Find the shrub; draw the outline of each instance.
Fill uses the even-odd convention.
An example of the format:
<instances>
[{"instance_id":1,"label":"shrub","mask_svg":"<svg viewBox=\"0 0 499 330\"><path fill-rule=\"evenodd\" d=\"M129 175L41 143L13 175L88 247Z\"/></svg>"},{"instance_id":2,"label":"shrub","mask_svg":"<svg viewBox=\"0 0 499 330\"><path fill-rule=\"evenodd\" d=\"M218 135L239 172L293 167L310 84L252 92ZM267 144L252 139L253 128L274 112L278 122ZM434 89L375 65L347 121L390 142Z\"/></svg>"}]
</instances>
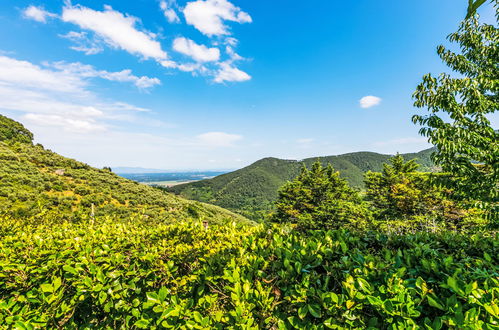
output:
<instances>
[{"instance_id":1,"label":"shrub","mask_svg":"<svg viewBox=\"0 0 499 330\"><path fill-rule=\"evenodd\" d=\"M347 225L359 224L366 221L369 217L368 212L357 191L350 188L345 180L339 177L339 172L335 172L330 164L324 168L320 162L315 162L310 170L304 167L299 175L292 181L287 183L280 189L275 212L271 217L272 221L280 223L294 223L301 229L327 229L338 228Z\"/></svg>"},{"instance_id":2,"label":"shrub","mask_svg":"<svg viewBox=\"0 0 499 330\"><path fill-rule=\"evenodd\" d=\"M450 227L457 226L460 221L466 217L467 212L451 199L452 191L439 185L441 176L446 178L446 174L438 173L427 173L415 172L418 166L413 160L405 162L402 156L398 155L390 159L390 164L384 164L382 173L369 172L365 175L366 199L370 201L376 218L380 220L407 220L419 217L418 223L424 216L429 221L434 219L447 222Z\"/></svg>"},{"instance_id":3,"label":"shrub","mask_svg":"<svg viewBox=\"0 0 499 330\"><path fill-rule=\"evenodd\" d=\"M0 324L7 328L86 328L267 329L367 328L396 329L420 328L495 329L498 325L498 252L497 238L480 235L439 234L389 235L341 230L332 231L318 230L303 232L290 231L286 226L210 226L207 230L198 222L166 224L138 214L128 219L102 217L89 224L84 215L77 223L67 222L54 226L49 212L36 219L14 220L0 215Z\"/></svg>"}]
</instances>

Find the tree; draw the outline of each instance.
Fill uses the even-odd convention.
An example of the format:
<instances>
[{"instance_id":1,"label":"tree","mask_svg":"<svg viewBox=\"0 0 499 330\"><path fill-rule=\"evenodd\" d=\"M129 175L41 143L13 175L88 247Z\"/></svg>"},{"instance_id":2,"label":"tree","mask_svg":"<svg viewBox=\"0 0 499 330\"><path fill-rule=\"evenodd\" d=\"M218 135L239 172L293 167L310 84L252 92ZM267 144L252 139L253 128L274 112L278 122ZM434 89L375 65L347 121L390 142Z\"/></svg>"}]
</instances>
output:
<instances>
[{"instance_id":1,"label":"tree","mask_svg":"<svg viewBox=\"0 0 499 330\"><path fill-rule=\"evenodd\" d=\"M487 1L485 0L478 0L472 1L474 0L468 0L468 7L467 12L466 19L473 17L476 13L479 7L485 3Z\"/></svg>"},{"instance_id":2,"label":"tree","mask_svg":"<svg viewBox=\"0 0 499 330\"><path fill-rule=\"evenodd\" d=\"M437 49L438 55L451 69L458 73L458 77L452 77L448 74L443 73L437 78L429 74L425 75L413 96L415 100L414 105L419 108L427 108L430 114L413 116L413 122L423 126L419 132L437 147L432 159L445 171L453 175L452 183L456 193L464 199L473 199L489 210L491 215L497 214L499 187L499 132L492 127L489 117L499 109L499 30L495 25L479 24L478 14L462 22L458 31L449 35L448 39L458 44L461 52L458 54L442 46ZM499 0L494 0L494 7L499 8ZM496 19L499 18L499 11L496 10ZM476 1L477 6L482 1Z\"/></svg>"},{"instance_id":3,"label":"tree","mask_svg":"<svg viewBox=\"0 0 499 330\"><path fill-rule=\"evenodd\" d=\"M21 124L2 115L0 115L0 141L11 142L15 142L30 143L31 145L33 138L33 134L28 130Z\"/></svg>"},{"instance_id":4,"label":"tree","mask_svg":"<svg viewBox=\"0 0 499 330\"><path fill-rule=\"evenodd\" d=\"M335 172L330 164L324 168L318 160L310 170L304 166L300 174L292 181L287 183L280 189L278 199L276 202L276 211L272 216L272 220L276 222L297 224L300 229L329 229L338 228L344 225L365 221L368 217L367 210L357 192L348 186L347 181L339 177L339 172Z\"/></svg>"},{"instance_id":5,"label":"tree","mask_svg":"<svg viewBox=\"0 0 499 330\"><path fill-rule=\"evenodd\" d=\"M390 159L390 164L384 164L382 172L369 172L365 174L366 197L372 204L376 218L380 220L406 220L411 219L417 216L423 216L429 218L439 218L446 221L451 220L459 220L459 218L464 216L464 212L456 206L454 202L449 199L450 190L439 187L436 183L435 176L442 176L442 174L421 173L416 171L419 166L414 159L406 162L401 155L397 155Z\"/></svg>"}]
</instances>

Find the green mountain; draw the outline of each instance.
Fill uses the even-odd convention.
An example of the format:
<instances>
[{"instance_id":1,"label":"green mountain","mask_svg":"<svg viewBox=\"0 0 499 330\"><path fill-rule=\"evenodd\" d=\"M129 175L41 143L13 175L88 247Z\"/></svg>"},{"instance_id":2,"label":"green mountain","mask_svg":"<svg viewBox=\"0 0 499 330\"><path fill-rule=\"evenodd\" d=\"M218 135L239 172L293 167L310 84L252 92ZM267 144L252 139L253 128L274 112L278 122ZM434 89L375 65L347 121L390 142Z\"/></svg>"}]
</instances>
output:
<instances>
[{"instance_id":1,"label":"green mountain","mask_svg":"<svg viewBox=\"0 0 499 330\"><path fill-rule=\"evenodd\" d=\"M64 157L31 142L34 136L21 124L1 115L0 116L0 214L7 214L15 218L35 217L43 213L44 218L49 217L77 221L87 217L93 212L96 217L111 215L129 216L152 217L172 221L187 219L202 219L211 222L223 222L228 221L249 222L245 218L217 206L184 199L159 189L147 186L121 177L113 173L108 169L97 169L78 161Z\"/></svg>"},{"instance_id":2,"label":"green mountain","mask_svg":"<svg viewBox=\"0 0 499 330\"><path fill-rule=\"evenodd\" d=\"M392 155L388 155L371 152L357 152L334 156L330 156L304 159L300 161L271 158L264 158L246 167L233 172L221 175L214 178L175 186L167 190L186 198L214 204L242 214L248 217L256 218L272 209L273 203L277 197L278 189L287 181L297 176L304 165L309 167L318 159L323 165L330 164L354 187L362 189L364 173L368 171L381 171L383 163L387 162ZM427 171L433 170L434 166L430 158L433 149L428 149L417 153L403 154L405 159L416 159L420 165L420 170Z\"/></svg>"}]
</instances>

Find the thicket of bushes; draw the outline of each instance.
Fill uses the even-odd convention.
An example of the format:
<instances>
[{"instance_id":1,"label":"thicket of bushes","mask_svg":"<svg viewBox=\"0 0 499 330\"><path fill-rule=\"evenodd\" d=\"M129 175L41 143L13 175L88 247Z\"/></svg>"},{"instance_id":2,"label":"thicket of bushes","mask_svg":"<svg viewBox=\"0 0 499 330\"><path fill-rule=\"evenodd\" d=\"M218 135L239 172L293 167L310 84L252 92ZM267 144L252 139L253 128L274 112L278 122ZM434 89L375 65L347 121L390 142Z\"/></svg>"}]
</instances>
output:
<instances>
[{"instance_id":1,"label":"thicket of bushes","mask_svg":"<svg viewBox=\"0 0 499 330\"><path fill-rule=\"evenodd\" d=\"M0 217L0 324L21 329L67 327L71 328L108 327L220 329L233 328L298 328L302 329L331 328L449 328L492 329L498 326L498 239L484 235L464 235L448 232L440 234L389 235L341 230L297 232L284 226L270 227L262 225L254 227L218 226L205 229L200 222L186 222L168 225L142 218L135 218L128 221L98 217L94 222L66 223L55 227L47 218L22 221Z\"/></svg>"},{"instance_id":2,"label":"thicket of bushes","mask_svg":"<svg viewBox=\"0 0 499 330\"><path fill-rule=\"evenodd\" d=\"M491 218L487 218L483 210L469 207L470 201L456 200L453 196L453 190L446 187L443 183L449 180L449 175L445 173L429 173L417 172L418 165L412 160L405 162L402 156L398 155L390 159L390 164L385 164L382 172L368 172L365 176L366 191L362 193L349 187L347 182L330 166L322 167L321 162L316 162L310 170L303 166L301 174L280 189L275 211L268 219L273 222L295 224L300 230L349 228L362 229L373 229L403 233L407 232L428 231L434 232L443 230L478 231L486 229L495 229L497 223Z\"/></svg>"}]
</instances>

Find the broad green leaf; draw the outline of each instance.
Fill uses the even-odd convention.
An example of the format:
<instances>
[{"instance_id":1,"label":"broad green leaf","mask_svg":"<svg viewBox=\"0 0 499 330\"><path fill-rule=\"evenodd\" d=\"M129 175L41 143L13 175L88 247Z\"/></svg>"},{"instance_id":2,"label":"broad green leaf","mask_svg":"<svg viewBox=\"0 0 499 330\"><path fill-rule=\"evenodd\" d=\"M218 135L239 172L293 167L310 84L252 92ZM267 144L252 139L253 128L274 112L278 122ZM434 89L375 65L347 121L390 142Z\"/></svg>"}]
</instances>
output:
<instances>
[{"instance_id":1,"label":"broad green leaf","mask_svg":"<svg viewBox=\"0 0 499 330\"><path fill-rule=\"evenodd\" d=\"M43 292L49 293L53 292L53 288L51 284L45 283L43 284L41 284L40 287Z\"/></svg>"},{"instance_id":2,"label":"broad green leaf","mask_svg":"<svg viewBox=\"0 0 499 330\"><path fill-rule=\"evenodd\" d=\"M316 304L310 304L306 306L308 306L308 310L310 313L310 314L316 318L321 318L322 316L322 314L320 306Z\"/></svg>"}]
</instances>

